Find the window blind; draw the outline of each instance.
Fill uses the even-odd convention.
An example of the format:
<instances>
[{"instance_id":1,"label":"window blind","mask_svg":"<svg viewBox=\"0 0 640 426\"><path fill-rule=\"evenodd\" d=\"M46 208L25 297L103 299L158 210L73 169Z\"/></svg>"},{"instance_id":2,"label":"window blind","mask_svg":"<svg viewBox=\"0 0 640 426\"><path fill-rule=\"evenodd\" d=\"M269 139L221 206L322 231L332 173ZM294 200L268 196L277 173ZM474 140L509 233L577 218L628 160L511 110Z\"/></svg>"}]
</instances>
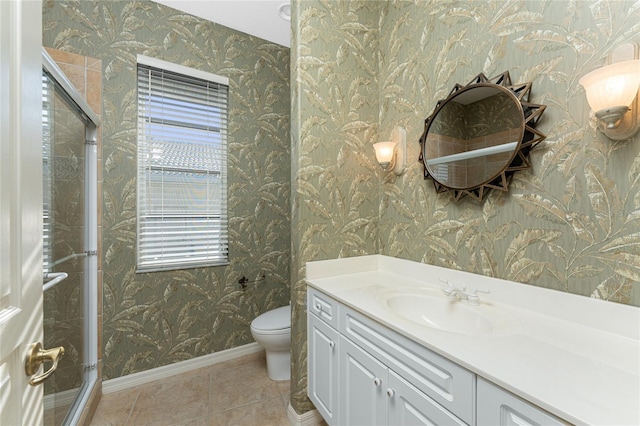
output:
<instances>
[{"instance_id":1,"label":"window blind","mask_svg":"<svg viewBox=\"0 0 640 426\"><path fill-rule=\"evenodd\" d=\"M138 161L137 208L138 214L137 271L176 269L224 264L228 263L227 200L227 149L228 85L138 63Z\"/></svg>"}]
</instances>

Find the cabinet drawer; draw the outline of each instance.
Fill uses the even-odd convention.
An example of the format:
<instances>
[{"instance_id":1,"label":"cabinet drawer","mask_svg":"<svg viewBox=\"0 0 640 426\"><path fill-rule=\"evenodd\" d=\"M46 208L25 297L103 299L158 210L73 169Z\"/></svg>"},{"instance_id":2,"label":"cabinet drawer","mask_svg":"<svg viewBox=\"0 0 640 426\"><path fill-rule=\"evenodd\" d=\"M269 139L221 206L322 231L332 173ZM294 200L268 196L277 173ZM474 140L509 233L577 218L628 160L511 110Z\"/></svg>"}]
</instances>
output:
<instances>
[{"instance_id":1,"label":"cabinet drawer","mask_svg":"<svg viewBox=\"0 0 640 426\"><path fill-rule=\"evenodd\" d=\"M307 310L312 313L322 320L336 329L338 329L338 307L339 303L330 297L319 291L311 287L308 287L307 296Z\"/></svg>"},{"instance_id":2,"label":"cabinet drawer","mask_svg":"<svg viewBox=\"0 0 640 426\"><path fill-rule=\"evenodd\" d=\"M377 323L349 308L343 306L341 310L341 333L368 352L438 403L468 424L474 424L475 378L475 374L431 351L403 336Z\"/></svg>"},{"instance_id":3,"label":"cabinet drawer","mask_svg":"<svg viewBox=\"0 0 640 426\"><path fill-rule=\"evenodd\" d=\"M568 424L540 408L532 404L527 402L505 390L482 378L478 378L477 387L477 426L537 426L541 425L558 426Z\"/></svg>"}]
</instances>

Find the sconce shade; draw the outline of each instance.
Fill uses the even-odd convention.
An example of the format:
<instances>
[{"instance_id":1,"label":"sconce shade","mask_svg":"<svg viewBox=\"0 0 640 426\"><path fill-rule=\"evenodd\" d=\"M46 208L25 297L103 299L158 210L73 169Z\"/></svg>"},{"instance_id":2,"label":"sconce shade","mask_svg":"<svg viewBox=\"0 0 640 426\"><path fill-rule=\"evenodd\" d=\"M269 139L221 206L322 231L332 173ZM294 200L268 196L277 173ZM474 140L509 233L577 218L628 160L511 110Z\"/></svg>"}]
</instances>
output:
<instances>
[{"instance_id":1,"label":"sconce shade","mask_svg":"<svg viewBox=\"0 0 640 426\"><path fill-rule=\"evenodd\" d=\"M640 60L630 60L612 64L594 71L582 77L579 82L585 89L588 102L592 110L596 112L614 108L627 107L632 103L638 93L640 85Z\"/></svg>"},{"instance_id":2,"label":"sconce shade","mask_svg":"<svg viewBox=\"0 0 640 426\"><path fill-rule=\"evenodd\" d=\"M377 160L381 167L385 169L389 166L393 159L396 143L392 141L387 141L383 142L380 142L373 144Z\"/></svg>"}]
</instances>

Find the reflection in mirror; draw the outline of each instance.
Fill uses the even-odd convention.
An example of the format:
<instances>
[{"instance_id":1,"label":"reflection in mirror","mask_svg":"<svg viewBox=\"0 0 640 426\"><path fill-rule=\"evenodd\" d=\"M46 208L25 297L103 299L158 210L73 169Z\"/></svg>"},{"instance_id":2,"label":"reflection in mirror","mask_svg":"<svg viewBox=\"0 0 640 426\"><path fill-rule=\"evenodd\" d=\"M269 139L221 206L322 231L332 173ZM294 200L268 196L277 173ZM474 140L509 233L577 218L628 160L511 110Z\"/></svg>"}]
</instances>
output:
<instances>
[{"instance_id":1,"label":"reflection in mirror","mask_svg":"<svg viewBox=\"0 0 640 426\"><path fill-rule=\"evenodd\" d=\"M529 95L531 84L512 86L507 72L490 81L481 74L466 86L456 85L447 99L438 103L433 113L425 122L425 131L420 140L422 150L420 159L424 162L425 178L432 178L438 192L452 191L456 200L465 195L471 195L480 201L490 187L507 191L509 177L513 171L529 167L527 158L529 150L545 137L532 128L546 106L532 104L522 99Z\"/></svg>"},{"instance_id":2,"label":"reflection in mirror","mask_svg":"<svg viewBox=\"0 0 640 426\"><path fill-rule=\"evenodd\" d=\"M461 189L477 186L495 177L507 166L515 152L518 143L521 139L524 126L524 117L518 99L506 89L498 86L493 87L476 85L454 95L449 102L445 103L432 120L427 136L425 155L429 172L441 182L449 187Z\"/></svg>"}]
</instances>

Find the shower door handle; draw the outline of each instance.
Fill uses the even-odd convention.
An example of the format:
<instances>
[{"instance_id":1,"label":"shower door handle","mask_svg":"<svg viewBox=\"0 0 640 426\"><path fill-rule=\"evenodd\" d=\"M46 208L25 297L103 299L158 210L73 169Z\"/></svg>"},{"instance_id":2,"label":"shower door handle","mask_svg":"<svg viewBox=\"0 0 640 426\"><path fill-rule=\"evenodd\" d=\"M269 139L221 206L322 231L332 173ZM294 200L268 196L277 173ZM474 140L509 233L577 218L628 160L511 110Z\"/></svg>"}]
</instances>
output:
<instances>
[{"instance_id":1,"label":"shower door handle","mask_svg":"<svg viewBox=\"0 0 640 426\"><path fill-rule=\"evenodd\" d=\"M55 348L46 350L42 349L42 345L40 342L32 343L32 344L26 358L25 365L25 371L27 376L31 376L29 383L32 387L40 384L54 373L58 365L59 360L61 359L65 352L62 346ZM53 363L49 370L35 376L35 374L40 365L50 360Z\"/></svg>"}]
</instances>

